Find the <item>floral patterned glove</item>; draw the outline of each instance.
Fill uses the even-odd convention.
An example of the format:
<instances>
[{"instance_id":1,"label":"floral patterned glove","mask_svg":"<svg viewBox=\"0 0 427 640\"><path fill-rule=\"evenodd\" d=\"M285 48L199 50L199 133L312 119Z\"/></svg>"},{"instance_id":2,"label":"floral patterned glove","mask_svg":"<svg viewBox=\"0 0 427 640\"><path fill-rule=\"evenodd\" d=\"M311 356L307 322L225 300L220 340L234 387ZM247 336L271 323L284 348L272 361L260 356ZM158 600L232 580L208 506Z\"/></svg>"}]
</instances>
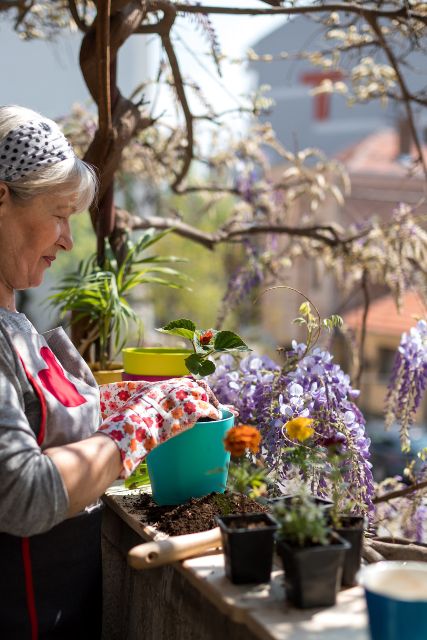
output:
<instances>
[{"instance_id":1,"label":"floral patterned glove","mask_svg":"<svg viewBox=\"0 0 427 640\"><path fill-rule=\"evenodd\" d=\"M113 439L119 448L123 464L122 477L128 477L151 450L156 446L181 432L190 428L201 418L209 417L216 420L222 418L219 402L206 384L201 385L191 378L183 377L160 382L147 382L127 381L100 386L102 422L98 431Z\"/></svg>"}]
</instances>

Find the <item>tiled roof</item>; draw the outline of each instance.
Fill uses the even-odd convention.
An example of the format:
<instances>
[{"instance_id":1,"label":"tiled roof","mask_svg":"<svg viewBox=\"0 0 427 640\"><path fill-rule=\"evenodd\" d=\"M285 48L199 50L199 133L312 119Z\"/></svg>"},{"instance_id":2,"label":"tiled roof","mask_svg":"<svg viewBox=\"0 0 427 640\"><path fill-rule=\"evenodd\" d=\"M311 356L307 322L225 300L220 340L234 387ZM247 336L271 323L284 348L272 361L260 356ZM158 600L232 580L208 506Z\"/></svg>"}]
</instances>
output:
<instances>
[{"instance_id":1,"label":"tiled roof","mask_svg":"<svg viewBox=\"0 0 427 640\"><path fill-rule=\"evenodd\" d=\"M367 321L367 332L372 333L386 335L399 335L403 332L409 330L415 323L417 318L422 317L426 317L426 309L422 303L420 298L417 293L410 292L404 295L402 309L401 313L398 312L394 299L390 296L382 297L371 303L368 314ZM343 318L346 326L353 329L357 329L362 326L363 310L362 306L354 309L344 314Z\"/></svg>"},{"instance_id":2,"label":"tiled roof","mask_svg":"<svg viewBox=\"0 0 427 640\"><path fill-rule=\"evenodd\" d=\"M338 154L337 159L344 164L350 173L365 173L388 174L403 176L407 176L410 163L410 159L399 158L399 135L397 131L393 129L384 129L367 137ZM423 146L423 153L424 157L427 162L427 147ZM412 157L416 157L415 147L412 150Z\"/></svg>"}]
</instances>

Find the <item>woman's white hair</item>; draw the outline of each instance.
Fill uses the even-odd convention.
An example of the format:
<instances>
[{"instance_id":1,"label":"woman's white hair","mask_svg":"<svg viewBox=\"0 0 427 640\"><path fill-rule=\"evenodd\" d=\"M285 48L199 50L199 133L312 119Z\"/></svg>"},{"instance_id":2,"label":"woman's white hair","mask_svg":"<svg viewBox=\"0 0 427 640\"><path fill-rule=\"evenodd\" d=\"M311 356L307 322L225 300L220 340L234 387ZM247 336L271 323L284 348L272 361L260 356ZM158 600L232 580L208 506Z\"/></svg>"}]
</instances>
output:
<instances>
[{"instance_id":1,"label":"woman's white hair","mask_svg":"<svg viewBox=\"0 0 427 640\"><path fill-rule=\"evenodd\" d=\"M77 212L87 210L97 195L98 181L94 169L87 163L74 156L73 158L69 158L41 168L21 178L6 182L13 196L22 200L27 200L44 193L54 192L61 196L75 196L75 201L74 205ZM30 121L39 120L56 125L49 119L32 110L20 106L11 105L7 106L0 106L0 143L10 131Z\"/></svg>"}]
</instances>

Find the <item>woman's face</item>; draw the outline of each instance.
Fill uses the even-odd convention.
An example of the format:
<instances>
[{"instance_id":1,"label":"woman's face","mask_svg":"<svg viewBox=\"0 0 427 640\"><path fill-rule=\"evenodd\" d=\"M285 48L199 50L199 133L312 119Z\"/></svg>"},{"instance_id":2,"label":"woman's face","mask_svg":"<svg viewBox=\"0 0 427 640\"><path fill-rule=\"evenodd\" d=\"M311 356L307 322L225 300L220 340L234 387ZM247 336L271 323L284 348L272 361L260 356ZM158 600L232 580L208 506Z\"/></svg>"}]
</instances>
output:
<instances>
[{"instance_id":1,"label":"woman's face","mask_svg":"<svg viewBox=\"0 0 427 640\"><path fill-rule=\"evenodd\" d=\"M52 193L40 195L26 201L17 200L11 197L9 189L0 182L0 305L4 296L14 290L25 289L38 286L42 281L45 273L61 250L67 251L71 250L73 243L69 222L70 217L74 211L72 196L58 196Z\"/></svg>"}]
</instances>

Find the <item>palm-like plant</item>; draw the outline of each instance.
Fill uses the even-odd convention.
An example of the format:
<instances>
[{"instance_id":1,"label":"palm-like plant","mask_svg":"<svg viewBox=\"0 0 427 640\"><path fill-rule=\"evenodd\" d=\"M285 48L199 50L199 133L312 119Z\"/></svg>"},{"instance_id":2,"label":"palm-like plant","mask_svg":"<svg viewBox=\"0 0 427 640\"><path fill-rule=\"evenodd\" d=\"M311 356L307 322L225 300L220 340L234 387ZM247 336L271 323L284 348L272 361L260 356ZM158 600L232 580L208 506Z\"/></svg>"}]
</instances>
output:
<instances>
[{"instance_id":1,"label":"palm-like plant","mask_svg":"<svg viewBox=\"0 0 427 640\"><path fill-rule=\"evenodd\" d=\"M182 280L187 277L173 268L162 265L186 261L174 256L143 255L148 248L163 238L169 231L158 233L149 229L136 243L128 242L124 257L120 265L113 254L110 247L106 246L106 257L102 269L97 263L96 254L91 255L88 259L80 262L76 271L65 276L60 282L56 293L50 296L51 305L57 307L62 317L71 312L73 324L85 318L88 324L87 336L78 347L80 353L85 353L89 346L98 340L100 369L105 369L109 360L112 341L115 354L122 349L126 341L130 322L134 322L141 338L143 325L142 320L131 307L128 297L133 288L145 284L156 284L176 288L183 288L182 284L176 283L177 278Z\"/></svg>"}]
</instances>

